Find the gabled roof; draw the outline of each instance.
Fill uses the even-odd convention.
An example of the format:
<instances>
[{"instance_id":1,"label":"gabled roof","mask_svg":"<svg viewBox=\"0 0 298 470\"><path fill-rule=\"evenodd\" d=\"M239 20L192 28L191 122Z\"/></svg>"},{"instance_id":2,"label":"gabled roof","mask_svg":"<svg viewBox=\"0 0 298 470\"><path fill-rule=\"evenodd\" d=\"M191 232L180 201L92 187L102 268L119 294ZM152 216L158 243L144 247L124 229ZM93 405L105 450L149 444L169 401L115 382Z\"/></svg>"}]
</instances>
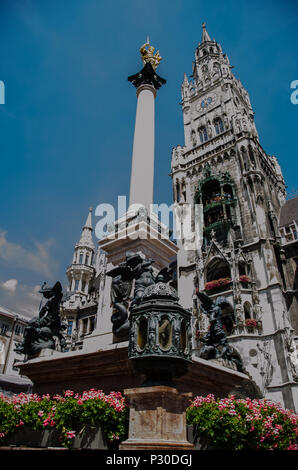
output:
<instances>
[{"instance_id":1,"label":"gabled roof","mask_svg":"<svg viewBox=\"0 0 298 470\"><path fill-rule=\"evenodd\" d=\"M210 261L212 259L215 257L221 258L227 262L228 264L229 262L227 258L221 250L215 241L212 241L207 253L207 255L204 264L204 269L206 268Z\"/></svg>"}]
</instances>

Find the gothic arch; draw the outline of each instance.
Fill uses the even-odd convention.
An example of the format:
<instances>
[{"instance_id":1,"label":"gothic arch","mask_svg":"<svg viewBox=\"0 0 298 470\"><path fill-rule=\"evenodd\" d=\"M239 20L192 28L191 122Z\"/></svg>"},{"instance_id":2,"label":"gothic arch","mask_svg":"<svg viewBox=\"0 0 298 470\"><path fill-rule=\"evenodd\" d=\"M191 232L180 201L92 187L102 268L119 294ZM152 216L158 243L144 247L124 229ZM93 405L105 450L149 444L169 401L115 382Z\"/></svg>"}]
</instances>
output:
<instances>
[{"instance_id":1,"label":"gothic arch","mask_svg":"<svg viewBox=\"0 0 298 470\"><path fill-rule=\"evenodd\" d=\"M206 126L202 126L198 128L198 131L201 144L202 143L206 142L208 139L207 127Z\"/></svg>"},{"instance_id":2,"label":"gothic arch","mask_svg":"<svg viewBox=\"0 0 298 470\"><path fill-rule=\"evenodd\" d=\"M224 126L223 121L221 117L217 117L213 120L213 124L215 129L215 134L218 135L224 132Z\"/></svg>"},{"instance_id":3,"label":"gothic arch","mask_svg":"<svg viewBox=\"0 0 298 470\"><path fill-rule=\"evenodd\" d=\"M231 278L231 273L230 266L227 260L226 260L222 257L218 256L214 256L208 263L205 268L205 278L206 282L208 282L222 278Z\"/></svg>"}]
</instances>

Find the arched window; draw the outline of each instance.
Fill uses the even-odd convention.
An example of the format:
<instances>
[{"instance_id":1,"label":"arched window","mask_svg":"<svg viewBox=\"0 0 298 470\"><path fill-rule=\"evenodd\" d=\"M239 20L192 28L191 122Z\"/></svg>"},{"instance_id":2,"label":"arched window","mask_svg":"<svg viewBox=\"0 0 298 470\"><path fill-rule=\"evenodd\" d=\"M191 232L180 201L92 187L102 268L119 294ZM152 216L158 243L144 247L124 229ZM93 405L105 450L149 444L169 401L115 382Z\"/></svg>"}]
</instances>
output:
<instances>
[{"instance_id":1,"label":"arched window","mask_svg":"<svg viewBox=\"0 0 298 470\"><path fill-rule=\"evenodd\" d=\"M214 121L214 123L215 131L217 135L223 132L224 132L224 127L223 122L221 118L216 118Z\"/></svg>"},{"instance_id":2,"label":"arched window","mask_svg":"<svg viewBox=\"0 0 298 470\"><path fill-rule=\"evenodd\" d=\"M208 136L206 127L202 127L198 129L200 139L201 143L203 143L207 141L208 140Z\"/></svg>"},{"instance_id":3,"label":"arched window","mask_svg":"<svg viewBox=\"0 0 298 470\"><path fill-rule=\"evenodd\" d=\"M72 332L73 322L74 321L70 320L68 321L67 334L69 336L70 336Z\"/></svg>"},{"instance_id":4,"label":"arched window","mask_svg":"<svg viewBox=\"0 0 298 470\"><path fill-rule=\"evenodd\" d=\"M228 262L221 258L217 257L214 257L209 263L206 270L206 281L208 282L222 278L225 279L230 279L231 278L231 274L230 267L228 263Z\"/></svg>"}]
</instances>

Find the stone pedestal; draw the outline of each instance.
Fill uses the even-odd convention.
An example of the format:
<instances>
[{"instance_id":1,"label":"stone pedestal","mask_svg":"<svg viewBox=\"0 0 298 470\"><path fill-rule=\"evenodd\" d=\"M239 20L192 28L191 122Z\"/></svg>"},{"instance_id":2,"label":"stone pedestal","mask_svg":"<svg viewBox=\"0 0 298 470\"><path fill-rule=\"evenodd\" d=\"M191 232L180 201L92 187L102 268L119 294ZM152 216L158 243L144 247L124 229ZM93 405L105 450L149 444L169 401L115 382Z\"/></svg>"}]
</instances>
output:
<instances>
[{"instance_id":1,"label":"stone pedestal","mask_svg":"<svg viewBox=\"0 0 298 470\"><path fill-rule=\"evenodd\" d=\"M174 388L166 386L154 386L129 389L123 390L129 402L130 411L129 426L129 438L121 444L119 448L121 450L192 450L194 445L187 441L186 434L186 409L192 397L192 393L180 393Z\"/></svg>"},{"instance_id":2,"label":"stone pedestal","mask_svg":"<svg viewBox=\"0 0 298 470\"><path fill-rule=\"evenodd\" d=\"M123 222L120 218L115 224L115 230L103 239L98 242L100 248L106 252L107 256L107 262L115 266L124 261L127 251L142 252L146 257L155 259L154 267L159 270L169 265L172 260L176 257L178 250L177 245L168 238L167 227L161 223L152 212L150 215L150 222L139 217L135 214L123 217Z\"/></svg>"}]
</instances>

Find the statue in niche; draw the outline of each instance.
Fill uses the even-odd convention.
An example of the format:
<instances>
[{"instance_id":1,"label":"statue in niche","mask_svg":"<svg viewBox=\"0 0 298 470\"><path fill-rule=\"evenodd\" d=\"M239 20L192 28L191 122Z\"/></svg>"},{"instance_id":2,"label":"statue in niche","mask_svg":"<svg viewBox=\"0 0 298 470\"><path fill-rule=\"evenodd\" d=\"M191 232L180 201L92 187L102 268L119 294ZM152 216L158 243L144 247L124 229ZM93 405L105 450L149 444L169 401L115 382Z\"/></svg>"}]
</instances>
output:
<instances>
[{"instance_id":1,"label":"statue in niche","mask_svg":"<svg viewBox=\"0 0 298 470\"><path fill-rule=\"evenodd\" d=\"M66 347L66 342L62 332L65 327L61 324L60 309L60 303L63 296L61 282L56 282L54 286L50 288L45 282L43 285L40 291L39 291L47 301L44 306L40 309L38 318L36 317L29 321L28 325L25 329L23 342L17 345L14 352L31 356L37 355L44 348L55 349L55 338L57 338L59 342L61 351L64 351Z\"/></svg>"},{"instance_id":2,"label":"statue in niche","mask_svg":"<svg viewBox=\"0 0 298 470\"><path fill-rule=\"evenodd\" d=\"M212 128L209 120L207 126L208 136L210 140L212 137Z\"/></svg>"},{"instance_id":3,"label":"statue in niche","mask_svg":"<svg viewBox=\"0 0 298 470\"><path fill-rule=\"evenodd\" d=\"M196 294L201 303L201 308L204 314L206 314L209 319L210 326L208 331L201 339L203 346L200 352L200 357L207 360L214 359L223 359L231 362L235 364L239 372L244 372L242 361L240 356L234 348L228 344L226 331L232 329L230 324L231 320L228 315L224 315L224 311L229 307L232 308L230 303L222 296L218 297L215 302L207 295L201 292L199 292L197 288Z\"/></svg>"}]
</instances>

